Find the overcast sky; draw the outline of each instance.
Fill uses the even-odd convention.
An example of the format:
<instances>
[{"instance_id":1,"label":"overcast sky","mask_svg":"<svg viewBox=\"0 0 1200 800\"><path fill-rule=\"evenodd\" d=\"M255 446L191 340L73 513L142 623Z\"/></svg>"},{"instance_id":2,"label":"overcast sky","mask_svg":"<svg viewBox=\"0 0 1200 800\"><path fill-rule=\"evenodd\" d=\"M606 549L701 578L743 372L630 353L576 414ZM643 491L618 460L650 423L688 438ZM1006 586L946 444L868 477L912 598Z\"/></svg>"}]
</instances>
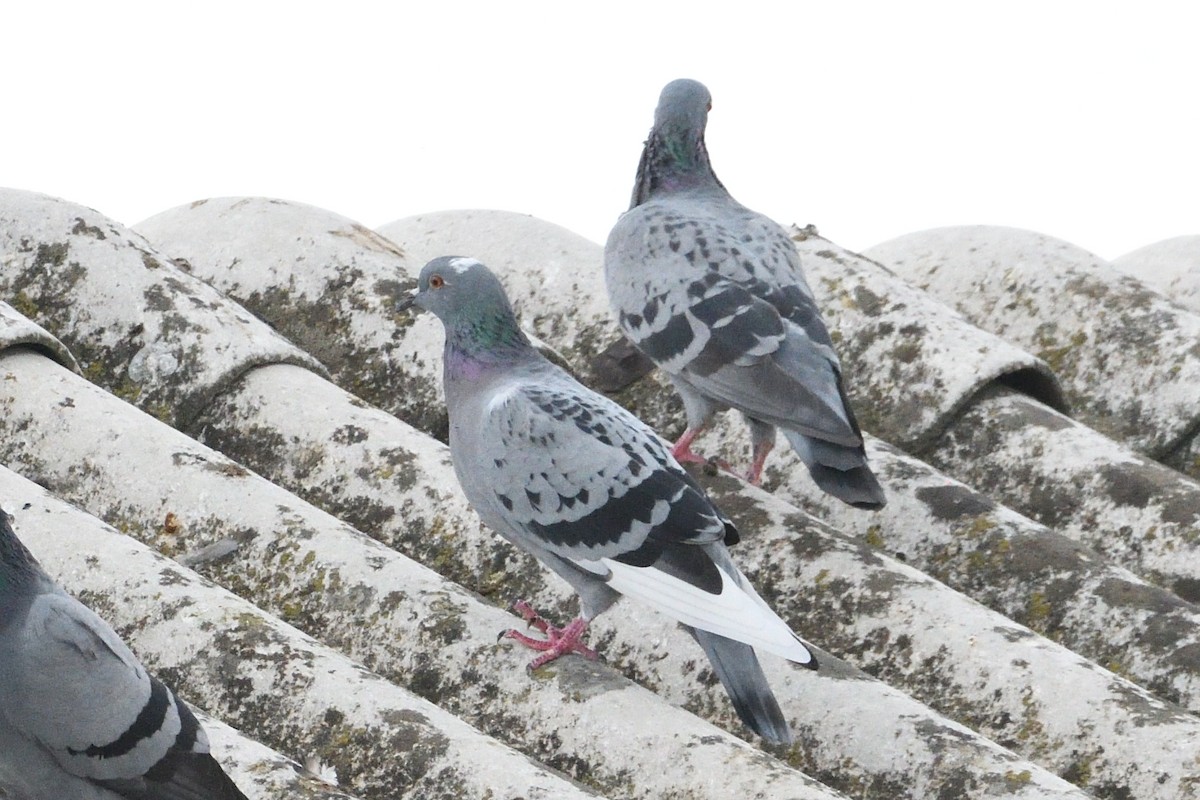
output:
<instances>
[{"instance_id":1,"label":"overcast sky","mask_svg":"<svg viewBox=\"0 0 1200 800\"><path fill-rule=\"evenodd\" d=\"M259 195L307 202L375 226L409 215L451 208L499 208L534 214L600 242L627 203L638 158L661 86L679 76L705 81L715 98L707 139L717 173L736 198L784 223L815 224L825 237L859 250L901 234L943 225L985 223L1030 228L1062 238L1111 258L1153 241L1200 232L1200 16L1185 3L1021 2L993 3L707 2L408 2L326 4L207 0L182 11L179 3L20 3L3 9L0 186L36 190L89 205L128 225L176 205L212 196Z\"/></svg>"}]
</instances>

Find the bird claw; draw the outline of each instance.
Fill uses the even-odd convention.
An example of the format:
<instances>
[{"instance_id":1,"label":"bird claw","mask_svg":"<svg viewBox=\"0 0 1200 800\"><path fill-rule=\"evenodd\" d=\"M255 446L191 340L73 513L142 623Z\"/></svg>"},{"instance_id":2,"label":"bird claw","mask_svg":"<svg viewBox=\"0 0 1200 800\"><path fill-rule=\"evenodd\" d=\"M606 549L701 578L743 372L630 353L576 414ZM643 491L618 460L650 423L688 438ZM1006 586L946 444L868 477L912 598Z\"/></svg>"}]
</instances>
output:
<instances>
[{"instance_id":1,"label":"bird claw","mask_svg":"<svg viewBox=\"0 0 1200 800\"><path fill-rule=\"evenodd\" d=\"M568 632L570 627L561 629L550 626L549 640L535 639L513 629L501 632L499 639L510 638L525 646L542 653L527 664L526 669L531 673L562 656L574 653L578 654L589 660L598 660L597 652L578 641L582 631L573 635Z\"/></svg>"},{"instance_id":2,"label":"bird claw","mask_svg":"<svg viewBox=\"0 0 1200 800\"><path fill-rule=\"evenodd\" d=\"M696 464L700 465L704 473L710 475L715 475L720 471L736 474L728 462L716 456L703 456L694 452L688 447L677 452L672 450L672 455L679 464Z\"/></svg>"},{"instance_id":3,"label":"bird claw","mask_svg":"<svg viewBox=\"0 0 1200 800\"><path fill-rule=\"evenodd\" d=\"M510 638L527 647L542 652L527 665L527 670L532 672L564 655L576 653L590 660L598 660L598 654L581 642L581 638L587 627L587 621L581 617L574 620L562 629L549 624L524 600L517 600L511 608L526 620L528 624L546 635L546 639L534 638L514 629L508 629L500 634L499 639Z\"/></svg>"},{"instance_id":4,"label":"bird claw","mask_svg":"<svg viewBox=\"0 0 1200 800\"><path fill-rule=\"evenodd\" d=\"M526 621L527 627L534 628L545 634L550 626L548 622L540 616L532 606L528 602L523 599L517 599L511 604L510 609L518 614Z\"/></svg>"},{"instance_id":5,"label":"bird claw","mask_svg":"<svg viewBox=\"0 0 1200 800\"><path fill-rule=\"evenodd\" d=\"M672 457L681 464L691 463L702 464L707 464L709 459L692 451L689 447L678 452L672 451Z\"/></svg>"}]
</instances>

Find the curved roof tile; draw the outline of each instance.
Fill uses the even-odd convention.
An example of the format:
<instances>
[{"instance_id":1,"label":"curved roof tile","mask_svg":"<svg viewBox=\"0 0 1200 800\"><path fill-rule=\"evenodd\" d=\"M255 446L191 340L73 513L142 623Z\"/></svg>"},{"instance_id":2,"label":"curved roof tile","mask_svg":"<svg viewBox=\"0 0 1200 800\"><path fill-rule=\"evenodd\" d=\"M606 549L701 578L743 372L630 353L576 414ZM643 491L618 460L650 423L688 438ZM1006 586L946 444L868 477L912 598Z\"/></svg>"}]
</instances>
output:
<instances>
[{"instance_id":1,"label":"curved roof tile","mask_svg":"<svg viewBox=\"0 0 1200 800\"><path fill-rule=\"evenodd\" d=\"M825 783L862 796L1079 796L1056 772L1090 788L1142 797L1185 797L1198 775L1180 759L1200 734L1195 717L1017 625L1025 622L1174 700L1195 701L1197 608L1105 562L1109 558L1039 526L874 438L868 444L894 499L880 516L834 509L793 482L795 460L773 455L773 498L726 477L704 478L717 501L751 529L738 557L780 611L840 655L891 682L881 685L831 656L817 675L765 664L801 740L789 754ZM538 219L500 212L441 212L385 225L395 244L343 217L299 204L246 198L207 201L166 212L142 224L158 249L109 221L80 213L78 235L150 256L168 287L202 274L311 352L251 363L222 382L220 394L198 394L211 373L184 374L173 388L128 396L360 529L491 596L515 586L566 614L570 594L478 525L457 491L443 445L368 404L377 403L438 434L440 332L397 317L390 308L426 258L452 250L482 258L503 274L524 320L590 381L606 378L596 358L616 336L604 298L599 246ZM555 669L556 684L530 686L525 674L477 669L482 659L521 660L488 642L506 615L415 564L370 540L284 491L83 384L46 358L16 348L0 352L14 379L0 385L22 437L7 437L4 459L116 520L157 520L170 501L185 509L186 530L165 537L159 521L139 532L260 604L383 671L388 679L436 695L445 708L551 764L566 765L609 796L654 792L677 780L710 781L706 791L832 797L828 789L676 711L602 667L568 661ZM975 329L876 265L804 231L797 241L857 380L876 433L927 454L962 477L993 460L1006 474L979 484L1000 496L1009 473L1026 482L1015 461L996 459L1047 419L1061 420L1046 441L1084 430L1029 397L1057 404L1055 380L1035 357ZM594 632L608 656L669 700L736 727L722 693L698 682L691 642L666 622L645 619L627 602L597 620ZM92 355L122 343L88 316L105 292L134 291L125 303L154 340L170 340L171 304L145 300L170 295L145 283L95 281L73 318L29 301L23 280L16 302L74 348L90 348L88 378L120 390L130 365ZM5 263L73 266L55 237L38 246L37 225L9 222L28 233L0 244ZM678 405L654 375L620 394L661 430L678 423ZM259 336L250 315L212 292L208 320L239 319L238 335ZM1017 620L979 608L948 588L881 554L892 550ZM680 735L694 728L704 747L671 755L648 716ZM1022 752L1023 759L917 703L906 692ZM857 544L798 511L786 497L861 535ZM247 346L207 333L195 351L244 353ZM904 391L927 384L924 407L903 415ZM1144 468L1123 452L1085 438L1083 448ZM1126 517L1131 541L1155 528L1154 517ZM713 435L727 452L742 445L724 421ZM136 459L94 431L120 428ZM935 323L899 331L916 308ZM89 469L65 455L82 444L89 448ZM630 369L617 384L644 369L631 354L616 352ZM46 411L66 397L79 408L64 415ZM324 381L315 353L344 389ZM481 796L482 784L464 782L462 796ZM1083 493L1106 501L1099 487L1085 481ZM40 299L56 297L45 280L36 284ZM237 485L244 500L217 501ZM68 249L101 258L71 238ZM591 724L615 732L625 751ZM706 774L721 762L721 783Z\"/></svg>"},{"instance_id":2,"label":"curved roof tile","mask_svg":"<svg viewBox=\"0 0 1200 800\"><path fill-rule=\"evenodd\" d=\"M136 399L163 419L185 423L248 368L267 363L295 363L320 369L317 362L242 309L228 303L210 286L178 270L138 234L84 206L36 193L0 188L0 250L4 255L4 269L0 271L0 296L17 301L17 309L35 317L40 324L58 331L88 377L102 377L113 392L128 400Z\"/></svg>"},{"instance_id":3,"label":"curved roof tile","mask_svg":"<svg viewBox=\"0 0 1200 800\"><path fill-rule=\"evenodd\" d=\"M913 233L870 248L866 254L954 306L974 323L1023 346L1045 359L1063 382L1074 413L1093 427L1154 458L1170 460L1175 451L1188 447L1200 428L1200 318L1089 252L1061 240L1033 232L992 226L963 226Z\"/></svg>"},{"instance_id":4,"label":"curved roof tile","mask_svg":"<svg viewBox=\"0 0 1200 800\"><path fill-rule=\"evenodd\" d=\"M1177 237L1144 246L1111 261L1113 266L1151 286L1177 303L1200 314L1200 234Z\"/></svg>"}]
</instances>

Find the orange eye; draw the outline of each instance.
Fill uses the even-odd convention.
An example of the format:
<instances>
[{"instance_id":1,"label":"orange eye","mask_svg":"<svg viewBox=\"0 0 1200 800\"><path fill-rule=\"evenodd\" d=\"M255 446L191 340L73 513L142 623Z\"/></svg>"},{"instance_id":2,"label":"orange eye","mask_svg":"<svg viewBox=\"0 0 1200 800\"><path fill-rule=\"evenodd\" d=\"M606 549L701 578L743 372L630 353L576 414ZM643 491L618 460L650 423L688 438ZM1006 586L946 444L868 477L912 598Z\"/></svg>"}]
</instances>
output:
<instances>
[{"instance_id":1,"label":"orange eye","mask_svg":"<svg viewBox=\"0 0 1200 800\"><path fill-rule=\"evenodd\" d=\"M442 276L438 274L434 274L429 279L428 283L431 289L436 289L441 288L445 282Z\"/></svg>"}]
</instances>

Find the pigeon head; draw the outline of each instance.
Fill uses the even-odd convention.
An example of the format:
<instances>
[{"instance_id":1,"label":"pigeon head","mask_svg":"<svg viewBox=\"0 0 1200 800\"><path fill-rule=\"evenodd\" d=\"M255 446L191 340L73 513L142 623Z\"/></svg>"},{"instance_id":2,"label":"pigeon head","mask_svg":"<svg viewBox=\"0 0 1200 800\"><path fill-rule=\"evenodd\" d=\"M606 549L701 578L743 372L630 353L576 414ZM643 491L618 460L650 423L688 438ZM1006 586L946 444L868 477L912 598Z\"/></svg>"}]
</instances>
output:
<instances>
[{"instance_id":1,"label":"pigeon head","mask_svg":"<svg viewBox=\"0 0 1200 800\"><path fill-rule=\"evenodd\" d=\"M660 95L653 126L644 148L636 179L631 208L641 204L660 191L683 191L715 188L724 193L724 188L712 170L704 139L708 113L712 104L710 92L702 83L689 79L678 79L666 85Z\"/></svg>"},{"instance_id":2,"label":"pigeon head","mask_svg":"<svg viewBox=\"0 0 1200 800\"><path fill-rule=\"evenodd\" d=\"M497 351L531 348L529 342L519 326L501 283L487 267L476 259L458 256L444 256L433 259L424 266L418 279L417 292L398 304L401 310L414 306L435 314L446 328L447 349L474 355Z\"/></svg>"},{"instance_id":3,"label":"pigeon head","mask_svg":"<svg viewBox=\"0 0 1200 800\"><path fill-rule=\"evenodd\" d=\"M710 92L702 83L689 79L678 79L667 84L661 92L656 112L653 131L666 141L683 143L689 141L694 143L703 139L708 113L712 105Z\"/></svg>"}]
</instances>

